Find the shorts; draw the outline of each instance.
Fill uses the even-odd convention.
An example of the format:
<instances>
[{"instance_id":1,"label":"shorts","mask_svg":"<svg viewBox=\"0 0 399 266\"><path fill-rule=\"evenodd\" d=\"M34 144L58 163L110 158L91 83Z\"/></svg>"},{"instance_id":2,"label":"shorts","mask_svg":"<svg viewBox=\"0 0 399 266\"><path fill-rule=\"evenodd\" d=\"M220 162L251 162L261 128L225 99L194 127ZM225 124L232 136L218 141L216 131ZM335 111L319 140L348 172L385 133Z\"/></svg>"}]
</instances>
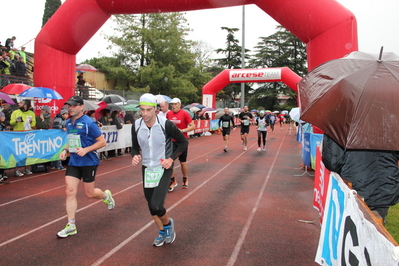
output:
<instances>
[{"instance_id":1,"label":"shorts","mask_svg":"<svg viewBox=\"0 0 399 266\"><path fill-rule=\"evenodd\" d=\"M241 133L240 134L242 135L250 133L249 132L250 127L248 126L241 126Z\"/></svg>"},{"instance_id":2,"label":"shorts","mask_svg":"<svg viewBox=\"0 0 399 266\"><path fill-rule=\"evenodd\" d=\"M188 149L188 145L187 147L183 153L178 157L180 162L185 162L187 161ZM178 144L175 142L173 142L174 150L176 149Z\"/></svg>"},{"instance_id":3,"label":"shorts","mask_svg":"<svg viewBox=\"0 0 399 266\"><path fill-rule=\"evenodd\" d=\"M230 135L230 128L222 128L222 136L229 135Z\"/></svg>"},{"instance_id":4,"label":"shorts","mask_svg":"<svg viewBox=\"0 0 399 266\"><path fill-rule=\"evenodd\" d=\"M95 166L84 166L80 167L76 166L68 166L66 172L66 176L71 176L79 179L86 183L90 183L95 181L96 172L98 165L93 165Z\"/></svg>"}]
</instances>

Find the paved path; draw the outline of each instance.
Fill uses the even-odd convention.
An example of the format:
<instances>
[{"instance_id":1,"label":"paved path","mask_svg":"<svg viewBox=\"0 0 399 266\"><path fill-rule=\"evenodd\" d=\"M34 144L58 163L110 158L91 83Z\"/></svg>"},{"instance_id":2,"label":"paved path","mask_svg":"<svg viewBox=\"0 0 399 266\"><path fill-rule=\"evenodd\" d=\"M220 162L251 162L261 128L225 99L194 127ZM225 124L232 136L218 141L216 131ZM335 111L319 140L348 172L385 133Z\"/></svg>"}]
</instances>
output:
<instances>
[{"instance_id":1,"label":"paved path","mask_svg":"<svg viewBox=\"0 0 399 266\"><path fill-rule=\"evenodd\" d=\"M313 178L307 175L295 176L304 173L301 169L300 144L295 141L295 134L286 127L281 130L277 127L274 133L268 133L267 152L257 152L256 131L252 126L249 138L249 150L244 152L239 137L239 130L232 131L231 142L228 152L224 154L222 136L214 135L190 140L188 161L189 171L189 189L181 189L181 172L178 165L176 171L179 185L174 192L168 194L166 204L170 215L176 221L177 240L172 244L156 248L151 245L157 234L157 230L148 211L142 190L140 167L130 166L131 156L125 155L102 162L97 173L96 185L104 190L111 189L117 204L115 210L109 211L101 201L87 199L80 190L78 196L78 208L77 218L78 234L64 239L58 239L55 234L66 225L64 171L53 170L49 173L9 178L10 184L0 186L0 265L191 265L315 265L314 260L320 228L318 221L314 224L302 223L297 220L314 221L318 215L312 207Z\"/></svg>"}]
</instances>

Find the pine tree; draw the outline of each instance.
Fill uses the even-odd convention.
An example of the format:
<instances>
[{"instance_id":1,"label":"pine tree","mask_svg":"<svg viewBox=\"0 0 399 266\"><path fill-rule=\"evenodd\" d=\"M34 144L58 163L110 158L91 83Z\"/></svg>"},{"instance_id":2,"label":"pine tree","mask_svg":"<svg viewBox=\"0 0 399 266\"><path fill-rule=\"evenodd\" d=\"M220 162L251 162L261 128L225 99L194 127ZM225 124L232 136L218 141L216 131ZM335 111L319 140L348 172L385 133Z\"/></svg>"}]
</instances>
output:
<instances>
[{"instance_id":1,"label":"pine tree","mask_svg":"<svg viewBox=\"0 0 399 266\"><path fill-rule=\"evenodd\" d=\"M61 0L46 0L44 12L42 20L42 28L46 23L58 9L61 5Z\"/></svg>"}]
</instances>

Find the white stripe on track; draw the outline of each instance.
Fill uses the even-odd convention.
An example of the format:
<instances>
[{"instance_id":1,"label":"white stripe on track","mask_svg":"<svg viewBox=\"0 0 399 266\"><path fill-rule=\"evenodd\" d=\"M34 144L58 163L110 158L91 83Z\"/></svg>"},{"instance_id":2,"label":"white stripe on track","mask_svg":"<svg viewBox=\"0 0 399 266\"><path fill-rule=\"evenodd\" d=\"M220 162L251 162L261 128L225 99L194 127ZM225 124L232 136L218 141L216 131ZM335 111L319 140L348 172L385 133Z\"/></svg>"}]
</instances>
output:
<instances>
[{"instance_id":1,"label":"white stripe on track","mask_svg":"<svg viewBox=\"0 0 399 266\"><path fill-rule=\"evenodd\" d=\"M113 249L107 253L102 257L90 266L97 266L102 264L102 263L113 255L122 248L130 241L134 239L136 237L151 225L155 221L151 221L144 226L126 239ZM168 212L172 210L179 205L185 200L201 188L217 176L224 170L238 159L244 154L247 152L245 151L241 153L228 164L226 165L217 172L202 183L179 200L170 207L168 208ZM198 158L207 154L209 153L204 154L198 157ZM254 146L253 144L251 147ZM216 148L219 149L221 148Z\"/></svg>"},{"instance_id":2,"label":"white stripe on track","mask_svg":"<svg viewBox=\"0 0 399 266\"><path fill-rule=\"evenodd\" d=\"M279 154L285 138L285 134L278 149L276 153L275 152L275 157L272 164L270 168L267 176L261 188L254 207L246 222L238 240L233 251L227 264L227 266L233 266L235 263L244 241L255 214L257 212L259 204L261 200L265 190L267 184Z\"/></svg>"}]
</instances>

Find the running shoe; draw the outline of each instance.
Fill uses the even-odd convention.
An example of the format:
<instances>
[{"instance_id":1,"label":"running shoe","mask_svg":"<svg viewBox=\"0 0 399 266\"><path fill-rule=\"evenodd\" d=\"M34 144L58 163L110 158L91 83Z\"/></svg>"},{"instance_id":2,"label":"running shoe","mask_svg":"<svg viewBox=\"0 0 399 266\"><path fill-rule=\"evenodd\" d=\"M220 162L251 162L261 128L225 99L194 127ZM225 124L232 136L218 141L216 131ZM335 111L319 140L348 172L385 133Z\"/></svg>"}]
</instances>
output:
<instances>
[{"instance_id":1,"label":"running shoe","mask_svg":"<svg viewBox=\"0 0 399 266\"><path fill-rule=\"evenodd\" d=\"M0 179L1 181L6 180L9 178L5 175L1 175L0 173Z\"/></svg>"},{"instance_id":2,"label":"running shoe","mask_svg":"<svg viewBox=\"0 0 399 266\"><path fill-rule=\"evenodd\" d=\"M262 148L258 147L257 150L259 152L262 150L260 149Z\"/></svg>"},{"instance_id":3,"label":"running shoe","mask_svg":"<svg viewBox=\"0 0 399 266\"><path fill-rule=\"evenodd\" d=\"M166 226L164 226L165 238L165 242L166 244L170 244L173 243L176 237L176 234L174 228L174 221L171 217L170 220L170 225Z\"/></svg>"},{"instance_id":4,"label":"running shoe","mask_svg":"<svg viewBox=\"0 0 399 266\"><path fill-rule=\"evenodd\" d=\"M112 196L112 194L110 190L106 190L103 192L107 195L107 199L103 201L107 205L109 210L112 210L115 206L115 202Z\"/></svg>"},{"instance_id":5,"label":"running shoe","mask_svg":"<svg viewBox=\"0 0 399 266\"><path fill-rule=\"evenodd\" d=\"M227 152L227 148L224 148L223 151L226 152Z\"/></svg>"},{"instance_id":6,"label":"running shoe","mask_svg":"<svg viewBox=\"0 0 399 266\"><path fill-rule=\"evenodd\" d=\"M24 174L29 175L30 175L33 173L27 168L24 169Z\"/></svg>"},{"instance_id":7,"label":"running shoe","mask_svg":"<svg viewBox=\"0 0 399 266\"><path fill-rule=\"evenodd\" d=\"M247 147L245 145L244 147L244 151L247 151Z\"/></svg>"},{"instance_id":8,"label":"running shoe","mask_svg":"<svg viewBox=\"0 0 399 266\"><path fill-rule=\"evenodd\" d=\"M77 230L76 225L73 225L68 223L64 229L57 233L57 236L63 238L70 236L68 235L73 235L77 234Z\"/></svg>"},{"instance_id":9,"label":"running shoe","mask_svg":"<svg viewBox=\"0 0 399 266\"><path fill-rule=\"evenodd\" d=\"M66 168L62 166L60 166L56 169L61 170L66 170Z\"/></svg>"},{"instance_id":10,"label":"running shoe","mask_svg":"<svg viewBox=\"0 0 399 266\"><path fill-rule=\"evenodd\" d=\"M163 245L164 244L166 239L165 232L161 230L160 229L158 237L154 240L153 245L158 247Z\"/></svg>"},{"instance_id":11,"label":"running shoe","mask_svg":"<svg viewBox=\"0 0 399 266\"><path fill-rule=\"evenodd\" d=\"M188 187L188 178L187 177L183 177L183 181L182 186L183 189L187 189Z\"/></svg>"},{"instance_id":12,"label":"running shoe","mask_svg":"<svg viewBox=\"0 0 399 266\"><path fill-rule=\"evenodd\" d=\"M18 170L17 169L14 173L14 176L19 177L23 176L25 175Z\"/></svg>"},{"instance_id":13,"label":"running shoe","mask_svg":"<svg viewBox=\"0 0 399 266\"><path fill-rule=\"evenodd\" d=\"M263 146L262 151L266 151L266 146Z\"/></svg>"},{"instance_id":14,"label":"running shoe","mask_svg":"<svg viewBox=\"0 0 399 266\"><path fill-rule=\"evenodd\" d=\"M174 181L171 181L168 191L171 192L175 189L174 188L179 184L175 181L177 180L172 180Z\"/></svg>"}]
</instances>

